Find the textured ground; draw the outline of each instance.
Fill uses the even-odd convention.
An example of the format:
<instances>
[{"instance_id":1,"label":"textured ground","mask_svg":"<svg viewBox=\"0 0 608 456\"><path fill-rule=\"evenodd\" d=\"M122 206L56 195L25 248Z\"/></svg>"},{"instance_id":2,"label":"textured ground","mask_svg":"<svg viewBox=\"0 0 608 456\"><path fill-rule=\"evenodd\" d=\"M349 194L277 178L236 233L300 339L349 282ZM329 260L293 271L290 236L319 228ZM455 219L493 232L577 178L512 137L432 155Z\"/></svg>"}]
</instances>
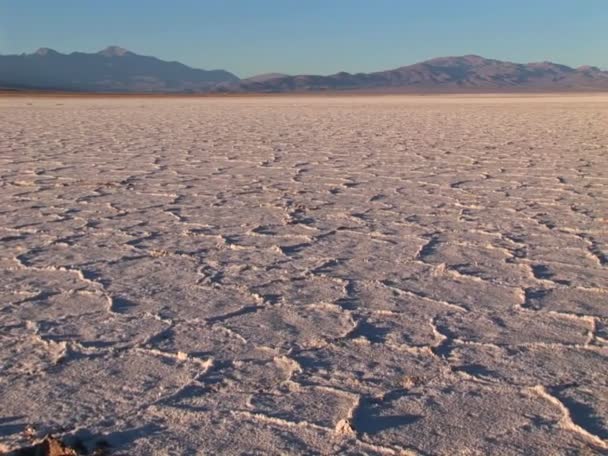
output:
<instances>
[{"instance_id":1,"label":"textured ground","mask_svg":"<svg viewBox=\"0 0 608 456\"><path fill-rule=\"evenodd\" d=\"M548 97L141 99L0 99L0 439L7 448L24 444L23 429L32 424L35 433L58 432L93 445L100 438L129 455L200 454L489 454L512 455L602 454L608 447L608 96Z\"/></svg>"}]
</instances>

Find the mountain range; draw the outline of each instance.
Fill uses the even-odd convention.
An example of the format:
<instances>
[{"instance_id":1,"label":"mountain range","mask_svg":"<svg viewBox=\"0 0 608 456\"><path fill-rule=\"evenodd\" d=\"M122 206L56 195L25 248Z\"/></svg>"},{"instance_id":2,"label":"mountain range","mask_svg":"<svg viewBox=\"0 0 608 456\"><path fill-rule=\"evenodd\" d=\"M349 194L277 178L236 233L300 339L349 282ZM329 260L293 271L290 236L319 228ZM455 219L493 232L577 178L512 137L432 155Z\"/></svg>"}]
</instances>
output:
<instances>
[{"instance_id":1,"label":"mountain range","mask_svg":"<svg viewBox=\"0 0 608 456\"><path fill-rule=\"evenodd\" d=\"M39 89L104 92L181 92L192 91L196 92L212 90L219 83L239 83L239 78L232 73L222 70L204 70L192 68L180 63L163 61L154 57L142 56L116 46L111 46L97 53L74 52L70 54L63 54L48 48L42 48L31 54L0 56L0 86Z\"/></svg>"},{"instance_id":2,"label":"mountain range","mask_svg":"<svg viewBox=\"0 0 608 456\"><path fill-rule=\"evenodd\" d=\"M270 73L242 79L225 70L205 70L192 68L178 62L168 62L153 57L139 55L119 47L111 46L96 53L74 52L66 55L44 47L32 54L0 56L0 87L16 89L38 89L95 92L206 93L240 93L245 92L266 93L333 91L423 93L446 92L537 91L608 91L608 72L592 66L574 68L550 62L522 64L489 59L474 55L438 58L391 70L356 74L342 72L328 76L310 75L290 75Z\"/></svg>"}]
</instances>

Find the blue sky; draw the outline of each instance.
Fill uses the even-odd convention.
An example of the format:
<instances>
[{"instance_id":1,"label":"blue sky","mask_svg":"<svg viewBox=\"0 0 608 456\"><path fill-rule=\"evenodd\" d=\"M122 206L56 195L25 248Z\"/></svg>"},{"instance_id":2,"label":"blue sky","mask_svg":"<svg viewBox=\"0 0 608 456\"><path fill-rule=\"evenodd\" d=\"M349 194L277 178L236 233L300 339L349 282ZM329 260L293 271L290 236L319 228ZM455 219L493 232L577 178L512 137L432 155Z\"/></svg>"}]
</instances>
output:
<instances>
[{"instance_id":1,"label":"blue sky","mask_svg":"<svg viewBox=\"0 0 608 456\"><path fill-rule=\"evenodd\" d=\"M62 52L99 50L111 44L127 48L137 53L178 61L200 68L224 68L242 76L271 72L327 74L343 70L351 72L389 69L434 57L474 53L489 57L520 62L549 60L574 66L590 64L608 68L608 0L292 0L0 0L0 54L31 52L40 47L50 47Z\"/></svg>"}]
</instances>

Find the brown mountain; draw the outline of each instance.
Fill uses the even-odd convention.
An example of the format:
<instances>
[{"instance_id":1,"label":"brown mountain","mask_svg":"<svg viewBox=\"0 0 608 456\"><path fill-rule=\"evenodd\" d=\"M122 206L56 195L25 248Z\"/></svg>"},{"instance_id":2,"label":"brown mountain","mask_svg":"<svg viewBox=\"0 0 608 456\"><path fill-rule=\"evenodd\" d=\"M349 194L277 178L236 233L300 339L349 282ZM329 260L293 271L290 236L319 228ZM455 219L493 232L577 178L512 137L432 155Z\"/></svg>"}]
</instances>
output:
<instances>
[{"instance_id":1,"label":"brown mountain","mask_svg":"<svg viewBox=\"0 0 608 456\"><path fill-rule=\"evenodd\" d=\"M242 81L238 84L231 86L233 90L248 92L304 92L328 90L332 91L425 92L526 91L561 91L608 90L608 73L595 67L581 67L576 69L549 62L520 64L489 59L474 55L438 58L388 71L352 74L343 72L327 76L305 75L280 77L261 81Z\"/></svg>"},{"instance_id":2,"label":"brown mountain","mask_svg":"<svg viewBox=\"0 0 608 456\"><path fill-rule=\"evenodd\" d=\"M273 79L281 78L285 77L289 77L289 75L281 73L265 73L263 74L255 75L242 80L243 81L248 83L251 82L266 82Z\"/></svg>"}]
</instances>

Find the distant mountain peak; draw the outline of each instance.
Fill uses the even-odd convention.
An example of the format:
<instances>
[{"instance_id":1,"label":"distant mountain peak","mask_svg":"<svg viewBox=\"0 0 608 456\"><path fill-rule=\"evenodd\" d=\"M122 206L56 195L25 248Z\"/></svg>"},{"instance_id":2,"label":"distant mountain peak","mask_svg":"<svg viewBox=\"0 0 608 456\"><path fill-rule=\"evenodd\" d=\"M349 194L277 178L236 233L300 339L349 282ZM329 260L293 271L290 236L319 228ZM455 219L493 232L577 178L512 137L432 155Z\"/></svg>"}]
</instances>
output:
<instances>
[{"instance_id":1,"label":"distant mountain peak","mask_svg":"<svg viewBox=\"0 0 608 456\"><path fill-rule=\"evenodd\" d=\"M100 51L91 53L82 52L60 53L48 48L41 48L34 54L0 56L0 87L102 92L204 92L213 90L223 84L236 84L241 80L233 74L223 70L207 70L194 68L175 62L170 62L147 56L138 55L118 46L110 46Z\"/></svg>"},{"instance_id":2,"label":"distant mountain peak","mask_svg":"<svg viewBox=\"0 0 608 456\"><path fill-rule=\"evenodd\" d=\"M121 57L132 53L126 49L122 48L118 46L108 46L108 47L98 52L98 54L103 55L107 57Z\"/></svg>"},{"instance_id":3,"label":"distant mountain peak","mask_svg":"<svg viewBox=\"0 0 608 456\"><path fill-rule=\"evenodd\" d=\"M423 64L454 65L468 64L473 65L485 65L496 61L478 55L470 54L469 55L459 56L449 56L435 58L421 62Z\"/></svg>"},{"instance_id":4,"label":"distant mountain peak","mask_svg":"<svg viewBox=\"0 0 608 456\"><path fill-rule=\"evenodd\" d=\"M58 52L52 49L42 47L44 48L39 48L39 49L35 51L33 55L42 56L52 55L55 54L59 54Z\"/></svg>"},{"instance_id":5,"label":"distant mountain peak","mask_svg":"<svg viewBox=\"0 0 608 456\"><path fill-rule=\"evenodd\" d=\"M494 60L479 55L473 54L469 54L461 57L459 57L463 60L473 63L484 63L491 62Z\"/></svg>"}]
</instances>

